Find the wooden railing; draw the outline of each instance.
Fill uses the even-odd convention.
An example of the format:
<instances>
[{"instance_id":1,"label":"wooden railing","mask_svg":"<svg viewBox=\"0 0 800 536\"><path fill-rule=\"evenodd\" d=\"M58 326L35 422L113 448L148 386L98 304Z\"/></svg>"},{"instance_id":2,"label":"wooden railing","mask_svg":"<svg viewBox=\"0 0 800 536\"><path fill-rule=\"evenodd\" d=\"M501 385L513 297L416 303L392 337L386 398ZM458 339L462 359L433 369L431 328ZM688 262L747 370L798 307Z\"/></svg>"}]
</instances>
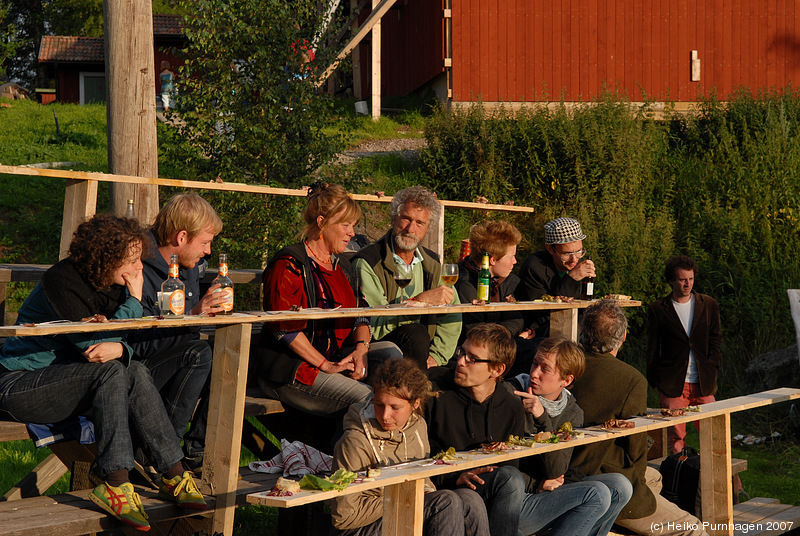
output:
<instances>
[{"instance_id":1,"label":"wooden railing","mask_svg":"<svg viewBox=\"0 0 800 536\"><path fill-rule=\"evenodd\" d=\"M62 226L59 258L65 258L72 235L79 224L92 216L96 212L98 186L98 182L108 182L177 187L182 188L299 197L307 196L307 189L298 189L278 188L229 182L207 182L119 175L61 170L40 169L25 167L0 165L0 174L61 178L66 180L66 188ZM423 244L441 255L444 249L444 209L452 208L488 211L523 213L532 213L534 208L508 205L440 200L443 208L437 221L433 221ZM391 203L392 196L353 193L351 197L359 202L378 203Z\"/></svg>"}]
</instances>

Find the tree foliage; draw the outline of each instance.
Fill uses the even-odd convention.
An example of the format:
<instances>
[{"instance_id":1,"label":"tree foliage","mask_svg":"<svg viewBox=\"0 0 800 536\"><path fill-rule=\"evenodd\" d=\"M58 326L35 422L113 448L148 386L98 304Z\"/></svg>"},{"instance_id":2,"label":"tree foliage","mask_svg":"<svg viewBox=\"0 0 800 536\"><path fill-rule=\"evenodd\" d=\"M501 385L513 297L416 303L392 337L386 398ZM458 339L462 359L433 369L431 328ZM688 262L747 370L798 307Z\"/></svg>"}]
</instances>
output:
<instances>
[{"instance_id":1,"label":"tree foliage","mask_svg":"<svg viewBox=\"0 0 800 536\"><path fill-rule=\"evenodd\" d=\"M35 85L37 73L39 49L43 35L81 36L86 37L104 37L103 18L103 0L0 0L0 74L4 69L9 78L18 81L31 88ZM175 14L180 12L175 0L153 0L153 12L160 14Z\"/></svg>"},{"instance_id":2,"label":"tree foliage","mask_svg":"<svg viewBox=\"0 0 800 536\"><path fill-rule=\"evenodd\" d=\"M181 132L184 143L175 148L180 151L180 159L202 175L229 181L256 182L290 186L331 158L341 145L323 130L331 120L332 102L316 89L314 82L320 69L327 64L331 48L317 49L316 61L305 63L313 36L321 24L316 0L181 0L181 6L192 13L186 17L186 32L189 42L185 63L179 70L179 102L182 118L186 123Z\"/></svg>"},{"instance_id":3,"label":"tree foliage","mask_svg":"<svg viewBox=\"0 0 800 536\"><path fill-rule=\"evenodd\" d=\"M185 10L185 32L189 41L184 64L178 68L178 114L184 124L168 143L167 160L180 163L181 169L174 174L196 178L295 187L310 183L309 175L343 148L342 139L325 131L332 121L333 102L317 89L314 83L319 72L328 65L335 46L324 37L313 61L305 61L315 36L323 25L317 0L180 0L179 6ZM280 246L292 240L301 225L299 213L303 201L226 193L207 193L207 197L224 218L225 227L218 241L227 249L232 265L251 266L260 264ZM335 21L327 27L328 36L340 26Z\"/></svg>"}]
</instances>

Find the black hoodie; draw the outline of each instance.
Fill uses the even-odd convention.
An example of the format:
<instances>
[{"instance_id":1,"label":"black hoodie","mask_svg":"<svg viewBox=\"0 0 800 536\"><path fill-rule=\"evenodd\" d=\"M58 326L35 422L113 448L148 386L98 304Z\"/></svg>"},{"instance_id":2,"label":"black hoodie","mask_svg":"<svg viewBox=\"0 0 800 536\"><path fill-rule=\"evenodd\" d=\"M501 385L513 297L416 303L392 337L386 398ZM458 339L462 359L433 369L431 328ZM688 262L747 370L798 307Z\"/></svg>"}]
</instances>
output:
<instances>
[{"instance_id":1,"label":"black hoodie","mask_svg":"<svg viewBox=\"0 0 800 536\"><path fill-rule=\"evenodd\" d=\"M441 391L438 397L432 399L426 404L425 419L428 424L428 433L432 455L453 446L458 452L480 447L483 442L506 441L509 435L523 436L525 421L525 413L520 399L498 384L493 394L481 403L472 397L468 390L455 384L453 371L437 382L437 386ZM453 487L458 474L454 474L437 485L443 487ZM517 465L516 461L508 464Z\"/></svg>"}]
</instances>

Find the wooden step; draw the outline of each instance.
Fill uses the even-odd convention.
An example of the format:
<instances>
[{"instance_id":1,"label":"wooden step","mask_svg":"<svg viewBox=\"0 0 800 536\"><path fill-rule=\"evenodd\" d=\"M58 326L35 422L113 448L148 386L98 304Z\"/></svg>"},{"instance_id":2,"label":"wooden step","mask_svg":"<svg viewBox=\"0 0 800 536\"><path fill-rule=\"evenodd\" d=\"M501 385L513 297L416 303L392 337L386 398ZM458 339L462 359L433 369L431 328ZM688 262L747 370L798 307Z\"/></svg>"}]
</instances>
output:
<instances>
[{"instance_id":1,"label":"wooden step","mask_svg":"<svg viewBox=\"0 0 800 536\"><path fill-rule=\"evenodd\" d=\"M755 536L784 534L794 529L800 528L800 507L790 505L780 504L778 499L758 497L737 505L733 505L734 517L734 536Z\"/></svg>"}]
</instances>

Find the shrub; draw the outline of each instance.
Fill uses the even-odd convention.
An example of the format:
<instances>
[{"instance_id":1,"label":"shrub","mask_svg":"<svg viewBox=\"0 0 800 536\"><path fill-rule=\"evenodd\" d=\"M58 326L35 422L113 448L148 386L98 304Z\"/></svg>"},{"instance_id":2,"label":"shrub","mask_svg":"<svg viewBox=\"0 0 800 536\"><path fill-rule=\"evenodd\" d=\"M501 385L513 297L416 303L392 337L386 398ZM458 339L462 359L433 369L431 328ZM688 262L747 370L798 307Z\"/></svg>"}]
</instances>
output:
<instances>
[{"instance_id":1,"label":"shrub","mask_svg":"<svg viewBox=\"0 0 800 536\"><path fill-rule=\"evenodd\" d=\"M444 198L470 201L480 194L497 203L509 198L538 212L520 226L530 237L530 250L541 249L543 222L565 214L580 219L587 236L585 243L598 266L597 295L613 292L630 294L647 304L670 290L662 280L663 263L671 254L684 253L696 258L702 270L696 287L720 301L724 338L723 395L738 391L742 371L750 357L792 342L794 332L786 300L786 289L800 285L798 218L800 214L800 92L792 87L754 94L742 89L725 105L709 95L697 115L653 120L648 107L633 111L625 99L609 93L597 102L573 107L538 108L512 114L502 109L490 115L479 106L460 111L437 110L428 122L425 134L430 146L420 157L426 182ZM626 359L644 365L646 307L631 312L631 336L625 350ZM529 252L523 243L519 258Z\"/></svg>"}]
</instances>

